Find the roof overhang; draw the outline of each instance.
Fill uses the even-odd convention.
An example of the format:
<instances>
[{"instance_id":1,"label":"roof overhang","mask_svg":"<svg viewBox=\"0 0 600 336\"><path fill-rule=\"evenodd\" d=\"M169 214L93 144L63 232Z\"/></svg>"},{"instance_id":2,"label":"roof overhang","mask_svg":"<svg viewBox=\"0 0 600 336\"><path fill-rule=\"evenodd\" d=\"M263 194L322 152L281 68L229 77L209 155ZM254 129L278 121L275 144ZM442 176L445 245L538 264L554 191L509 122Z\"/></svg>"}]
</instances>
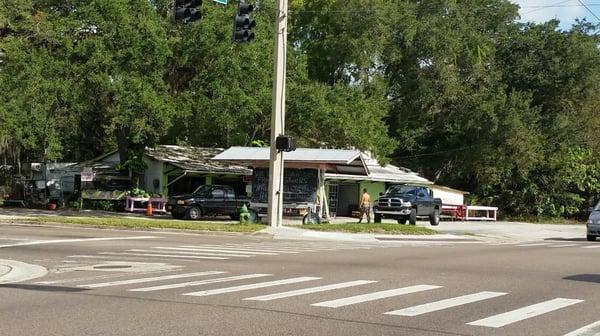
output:
<instances>
[{"instance_id":1,"label":"roof overhang","mask_svg":"<svg viewBox=\"0 0 600 336\"><path fill-rule=\"evenodd\" d=\"M320 169L329 172L343 174L361 175L362 176L368 175L368 170L359 150L322 149L308 148L299 148L292 152L284 152L283 155L285 167L303 169L307 168ZM215 156L212 160L258 168L268 167L270 160L270 148L258 147L232 147Z\"/></svg>"}]
</instances>

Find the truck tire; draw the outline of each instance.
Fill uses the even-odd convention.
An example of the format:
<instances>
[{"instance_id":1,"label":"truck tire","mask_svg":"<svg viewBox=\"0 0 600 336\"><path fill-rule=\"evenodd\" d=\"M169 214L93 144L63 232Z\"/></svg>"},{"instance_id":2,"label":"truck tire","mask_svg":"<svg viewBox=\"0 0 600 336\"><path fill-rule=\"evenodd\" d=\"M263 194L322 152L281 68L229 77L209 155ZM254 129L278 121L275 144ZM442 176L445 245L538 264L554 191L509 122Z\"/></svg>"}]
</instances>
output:
<instances>
[{"instance_id":1,"label":"truck tire","mask_svg":"<svg viewBox=\"0 0 600 336\"><path fill-rule=\"evenodd\" d=\"M188 208L185 214L185 218L191 220L198 220L202 216L202 212L200 208L195 206L191 206L193 207Z\"/></svg>"},{"instance_id":2,"label":"truck tire","mask_svg":"<svg viewBox=\"0 0 600 336\"><path fill-rule=\"evenodd\" d=\"M432 226L436 226L439 225L440 219L439 209L436 208L430 216L430 223Z\"/></svg>"},{"instance_id":3,"label":"truck tire","mask_svg":"<svg viewBox=\"0 0 600 336\"><path fill-rule=\"evenodd\" d=\"M408 220L410 225L416 225L417 215L417 208L412 208L410 213L409 218Z\"/></svg>"},{"instance_id":4,"label":"truck tire","mask_svg":"<svg viewBox=\"0 0 600 336\"><path fill-rule=\"evenodd\" d=\"M382 219L382 218L381 214L375 213L374 216L374 223L381 223Z\"/></svg>"},{"instance_id":5,"label":"truck tire","mask_svg":"<svg viewBox=\"0 0 600 336\"><path fill-rule=\"evenodd\" d=\"M319 224L321 223L321 219L318 214L311 212L310 212L303 217L302 223L303 225L308 224Z\"/></svg>"},{"instance_id":6,"label":"truck tire","mask_svg":"<svg viewBox=\"0 0 600 336\"><path fill-rule=\"evenodd\" d=\"M399 218L397 220L398 224L406 224L408 220L408 218L404 217Z\"/></svg>"}]
</instances>

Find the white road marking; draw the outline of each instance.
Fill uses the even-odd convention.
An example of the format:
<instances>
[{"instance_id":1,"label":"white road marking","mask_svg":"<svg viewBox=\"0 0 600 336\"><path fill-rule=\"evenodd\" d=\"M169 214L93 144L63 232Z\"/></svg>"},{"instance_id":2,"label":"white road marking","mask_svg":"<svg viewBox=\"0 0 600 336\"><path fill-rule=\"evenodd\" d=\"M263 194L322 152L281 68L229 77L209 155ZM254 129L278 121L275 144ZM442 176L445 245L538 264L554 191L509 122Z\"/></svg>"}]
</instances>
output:
<instances>
[{"instance_id":1,"label":"white road marking","mask_svg":"<svg viewBox=\"0 0 600 336\"><path fill-rule=\"evenodd\" d=\"M476 302L508 294L507 293L495 292L488 292L484 291L478 293L461 296L443 300L406 308L385 313L386 315L415 316L462 305Z\"/></svg>"},{"instance_id":2,"label":"white road marking","mask_svg":"<svg viewBox=\"0 0 600 336\"><path fill-rule=\"evenodd\" d=\"M417 285L413 286L400 288L370 293L344 298L312 304L312 306L335 308L371 301L377 300L385 298L419 292L429 290L441 288L441 286L429 285Z\"/></svg>"},{"instance_id":3,"label":"white road marking","mask_svg":"<svg viewBox=\"0 0 600 336\"><path fill-rule=\"evenodd\" d=\"M583 327L567 334L563 336L600 336L600 320L589 325Z\"/></svg>"},{"instance_id":4,"label":"white road marking","mask_svg":"<svg viewBox=\"0 0 600 336\"><path fill-rule=\"evenodd\" d=\"M139 278L127 280L99 283L83 285L79 285L78 287L89 288L99 288L113 286L133 284L149 282L157 281L168 280L200 276L220 274L228 273L221 271L207 271L205 272L201 272L178 274L157 277L143 278Z\"/></svg>"},{"instance_id":5,"label":"white road marking","mask_svg":"<svg viewBox=\"0 0 600 336\"><path fill-rule=\"evenodd\" d=\"M550 245L550 243L534 243L530 244L524 244L516 245L519 247L528 247L543 246Z\"/></svg>"},{"instance_id":6,"label":"white road marking","mask_svg":"<svg viewBox=\"0 0 600 336\"><path fill-rule=\"evenodd\" d=\"M591 246L585 246L581 248L590 249L600 248L600 245L595 245Z\"/></svg>"},{"instance_id":7,"label":"white road marking","mask_svg":"<svg viewBox=\"0 0 600 336\"><path fill-rule=\"evenodd\" d=\"M243 299L243 300L266 301L308 294L315 293L356 286L373 283L378 281L362 280L353 281L340 283L302 289L283 292L261 296L252 297Z\"/></svg>"},{"instance_id":8,"label":"white road marking","mask_svg":"<svg viewBox=\"0 0 600 336\"><path fill-rule=\"evenodd\" d=\"M200 256L190 256L176 255L148 253L138 253L116 252L100 252L99 254L103 255L118 256L127 256L150 257L174 258L191 259L198 259L221 260L226 260L230 258L222 257Z\"/></svg>"},{"instance_id":9,"label":"white road marking","mask_svg":"<svg viewBox=\"0 0 600 336\"><path fill-rule=\"evenodd\" d=\"M582 302L584 300L557 298L556 299L550 300L511 311L468 323L468 325L480 326L496 328L502 327L513 323L560 309Z\"/></svg>"},{"instance_id":10,"label":"white road marking","mask_svg":"<svg viewBox=\"0 0 600 336\"><path fill-rule=\"evenodd\" d=\"M571 247L578 246L578 244L563 244L559 245L553 245L549 246L550 248L554 248Z\"/></svg>"},{"instance_id":11,"label":"white road marking","mask_svg":"<svg viewBox=\"0 0 600 336\"><path fill-rule=\"evenodd\" d=\"M240 254L261 255L278 255L278 253L266 252L260 252L244 251L232 249L225 249L221 248L217 249L211 248L198 248L191 246L181 246L181 250L198 251L212 252L233 253Z\"/></svg>"},{"instance_id":12,"label":"white road marking","mask_svg":"<svg viewBox=\"0 0 600 336\"><path fill-rule=\"evenodd\" d=\"M110 237L102 238L87 238L73 239L51 240L43 240L31 241L19 243L14 244L0 245L0 248L23 246L39 245L44 244L49 244L72 243L83 242L102 241L125 240L155 239L161 237L149 236L135 236L133 237L116 237L108 238Z\"/></svg>"},{"instance_id":13,"label":"white road marking","mask_svg":"<svg viewBox=\"0 0 600 336\"><path fill-rule=\"evenodd\" d=\"M57 284L77 282L91 281L103 279L123 277L130 277L135 274L136 276L141 275L161 273L167 272L171 272L174 270L166 270L164 271L154 271L135 273L114 274L95 276L86 277L78 278L66 279L51 281L46 281L36 282L35 284L49 285L53 284Z\"/></svg>"},{"instance_id":14,"label":"white road marking","mask_svg":"<svg viewBox=\"0 0 600 336\"><path fill-rule=\"evenodd\" d=\"M258 252L277 253L292 254L296 254L304 251L305 250L292 249L294 250L275 248L257 248L242 246L216 245L206 245L197 245L193 246L193 248L212 249L223 249L239 251ZM192 248L191 246L184 246L188 248Z\"/></svg>"},{"instance_id":15,"label":"white road marking","mask_svg":"<svg viewBox=\"0 0 600 336\"><path fill-rule=\"evenodd\" d=\"M298 277L286 279L267 282L257 283L246 285L236 286L203 291L201 291L183 294L183 295L194 296L205 296L235 292L247 290L254 289L269 287L280 285L290 284L309 281L322 279L319 277Z\"/></svg>"},{"instance_id":16,"label":"white road marking","mask_svg":"<svg viewBox=\"0 0 600 336\"><path fill-rule=\"evenodd\" d=\"M249 279L268 276L270 276L273 274L246 274L248 275L235 276L220 278L204 280L188 282L173 284L158 286L148 287L142 288L130 289L130 291L143 292L162 290L187 287L196 286L207 284L217 283L231 281Z\"/></svg>"},{"instance_id":17,"label":"white road marking","mask_svg":"<svg viewBox=\"0 0 600 336\"><path fill-rule=\"evenodd\" d=\"M130 249L125 252L131 252L154 253L168 254L183 255L201 255L206 256L229 257L243 257L247 258L252 256L249 255L231 254L219 253L203 252L181 251L174 251L170 250L166 251L160 250L133 249Z\"/></svg>"},{"instance_id":18,"label":"white road marking","mask_svg":"<svg viewBox=\"0 0 600 336\"><path fill-rule=\"evenodd\" d=\"M0 284L6 284L24 281L33 279L45 276L49 271L44 267L37 265L25 263L19 261L3 259L0 259L0 265L3 268L8 268L8 270L0 276Z\"/></svg>"}]
</instances>

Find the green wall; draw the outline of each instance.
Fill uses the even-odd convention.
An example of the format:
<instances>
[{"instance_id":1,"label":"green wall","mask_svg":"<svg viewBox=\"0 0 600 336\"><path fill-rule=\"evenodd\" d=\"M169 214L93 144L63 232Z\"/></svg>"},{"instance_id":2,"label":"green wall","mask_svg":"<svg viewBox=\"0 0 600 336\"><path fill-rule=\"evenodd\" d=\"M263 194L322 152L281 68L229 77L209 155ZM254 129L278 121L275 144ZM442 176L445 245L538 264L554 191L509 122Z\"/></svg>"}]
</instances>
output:
<instances>
[{"instance_id":1,"label":"green wall","mask_svg":"<svg viewBox=\"0 0 600 336\"><path fill-rule=\"evenodd\" d=\"M362 191L366 188L368 192L371 197L372 202L379 198L379 193L385 191L385 183L383 182L376 182L362 181L359 183L360 187L359 199L360 201L360 195L362 195Z\"/></svg>"}]
</instances>

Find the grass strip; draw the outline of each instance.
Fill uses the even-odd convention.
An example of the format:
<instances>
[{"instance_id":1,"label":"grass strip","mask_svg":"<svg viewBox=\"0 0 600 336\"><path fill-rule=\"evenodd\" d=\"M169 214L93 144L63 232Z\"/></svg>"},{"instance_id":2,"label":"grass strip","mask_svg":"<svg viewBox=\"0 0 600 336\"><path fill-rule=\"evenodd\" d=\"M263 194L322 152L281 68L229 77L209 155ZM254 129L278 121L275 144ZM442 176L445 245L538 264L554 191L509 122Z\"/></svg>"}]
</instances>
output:
<instances>
[{"instance_id":1,"label":"grass strip","mask_svg":"<svg viewBox=\"0 0 600 336\"><path fill-rule=\"evenodd\" d=\"M88 225L102 227L106 226L113 227L144 229L175 229L205 231L234 232L249 233L259 231L266 227L261 224L247 224L227 223L192 221L157 219L134 218L114 217L97 217L93 218L89 217L53 216L42 216L29 218L28 221L44 223L52 223L71 224Z\"/></svg>"},{"instance_id":2,"label":"grass strip","mask_svg":"<svg viewBox=\"0 0 600 336\"><path fill-rule=\"evenodd\" d=\"M365 224L351 223L347 223L345 224L316 224L302 225L302 229L308 229L317 231L338 232L361 233L395 234L402 235L431 235L438 234L437 231L427 228L418 226L394 224L376 223Z\"/></svg>"}]
</instances>

